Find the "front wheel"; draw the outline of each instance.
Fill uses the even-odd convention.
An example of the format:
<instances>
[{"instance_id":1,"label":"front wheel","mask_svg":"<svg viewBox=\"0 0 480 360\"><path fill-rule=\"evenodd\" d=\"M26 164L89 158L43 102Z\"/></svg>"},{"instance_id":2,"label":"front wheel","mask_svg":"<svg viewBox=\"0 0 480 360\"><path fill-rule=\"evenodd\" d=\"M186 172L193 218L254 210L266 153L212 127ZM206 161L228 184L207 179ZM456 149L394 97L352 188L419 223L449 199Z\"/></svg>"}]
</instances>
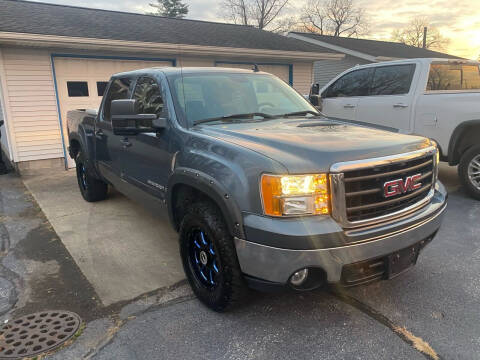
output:
<instances>
[{"instance_id":1,"label":"front wheel","mask_svg":"<svg viewBox=\"0 0 480 360\"><path fill-rule=\"evenodd\" d=\"M480 146L475 146L465 152L462 157L458 169L460 178L465 188L470 195L474 198L480 200Z\"/></svg>"},{"instance_id":2,"label":"front wheel","mask_svg":"<svg viewBox=\"0 0 480 360\"><path fill-rule=\"evenodd\" d=\"M183 266L189 282L195 294L205 305L216 311L223 311L239 303L246 293L247 288L240 269L233 240L218 209L211 203L206 201L193 204L189 207L180 227L180 249Z\"/></svg>"},{"instance_id":3,"label":"front wheel","mask_svg":"<svg viewBox=\"0 0 480 360\"><path fill-rule=\"evenodd\" d=\"M76 163L76 168L77 180L81 194L84 199L89 202L95 202L100 201L106 199L108 190L108 185L101 180L93 176L87 165L85 155L81 149L77 155L75 159Z\"/></svg>"}]
</instances>

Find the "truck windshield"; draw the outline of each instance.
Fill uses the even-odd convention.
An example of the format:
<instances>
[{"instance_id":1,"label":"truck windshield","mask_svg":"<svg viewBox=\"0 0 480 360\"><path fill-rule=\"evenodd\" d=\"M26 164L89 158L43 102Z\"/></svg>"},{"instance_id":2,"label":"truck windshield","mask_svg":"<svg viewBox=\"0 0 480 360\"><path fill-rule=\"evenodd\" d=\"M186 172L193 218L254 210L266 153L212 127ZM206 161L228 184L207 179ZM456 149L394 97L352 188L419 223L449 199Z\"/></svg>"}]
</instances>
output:
<instances>
[{"instance_id":1,"label":"truck windshield","mask_svg":"<svg viewBox=\"0 0 480 360\"><path fill-rule=\"evenodd\" d=\"M261 114L260 119L267 119L292 113L307 116L318 113L314 107L293 89L281 80L269 74L214 72L209 73L185 74L174 77L171 82L172 94L182 116L190 126L195 124L224 119L239 121L246 120L252 120L256 114Z\"/></svg>"}]
</instances>

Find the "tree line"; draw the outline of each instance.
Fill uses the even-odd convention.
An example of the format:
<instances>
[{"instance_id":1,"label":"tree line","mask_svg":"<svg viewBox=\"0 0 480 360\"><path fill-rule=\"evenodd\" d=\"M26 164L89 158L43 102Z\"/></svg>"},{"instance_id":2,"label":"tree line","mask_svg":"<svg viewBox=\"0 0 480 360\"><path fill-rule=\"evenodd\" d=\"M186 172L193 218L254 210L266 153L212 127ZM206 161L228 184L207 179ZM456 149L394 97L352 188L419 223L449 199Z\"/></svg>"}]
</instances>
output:
<instances>
[{"instance_id":1,"label":"tree line","mask_svg":"<svg viewBox=\"0 0 480 360\"><path fill-rule=\"evenodd\" d=\"M300 10L298 15L292 15L291 0L222 0L221 16L226 20L234 23L280 33L286 33L290 31L317 33L323 35L350 37L367 37L370 33L369 18L364 9L357 5L355 0L308 0L305 6ZM438 29L430 25L427 17L421 16L412 19L405 27L394 30L391 35L391 40L413 46L423 47L424 28L427 27L426 48L431 49L444 50L450 40L443 36ZM181 0L157 0L149 5L156 10L149 14L176 18L183 18L188 15L188 4Z\"/></svg>"}]
</instances>

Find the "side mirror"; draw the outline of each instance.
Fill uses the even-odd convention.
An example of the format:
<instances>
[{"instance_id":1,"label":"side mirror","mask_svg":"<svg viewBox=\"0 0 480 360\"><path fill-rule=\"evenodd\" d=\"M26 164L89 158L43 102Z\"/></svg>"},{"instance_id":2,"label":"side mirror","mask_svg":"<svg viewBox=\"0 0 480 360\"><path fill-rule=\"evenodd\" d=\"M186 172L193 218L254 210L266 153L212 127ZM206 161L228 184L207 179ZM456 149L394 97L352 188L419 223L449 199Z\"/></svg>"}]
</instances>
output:
<instances>
[{"instance_id":1,"label":"side mirror","mask_svg":"<svg viewBox=\"0 0 480 360\"><path fill-rule=\"evenodd\" d=\"M122 100L113 100L111 104L111 113L113 132L116 135L122 135L126 136L131 135L136 135L140 133L153 132L157 132L167 127L167 119L163 118L158 118L157 114L140 114L136 100L132 99L124 99Z\"/></svg>"},{"instance_id":2,"label":"side mirror","mask_svg":"<svg viewBox=\"0 0 480 360\"><path fill-rule=\"evenodd\" d=\"M320 86L317 82L316 84L312 84L310 91L310 95L319 95L320 91Z\"/></svg>"},{"instance_id":3,"label":"side mirror","mask_svg":"<svg viewBox=\"0 0 480 360\"><path fill-rule=\"evenodd\" d=\"M320 90L320 86L317 82L316 84L312 84L310 91L309 98L310 103L321 111L322 101L321 102Z\"/></svg>"}]
</instances>

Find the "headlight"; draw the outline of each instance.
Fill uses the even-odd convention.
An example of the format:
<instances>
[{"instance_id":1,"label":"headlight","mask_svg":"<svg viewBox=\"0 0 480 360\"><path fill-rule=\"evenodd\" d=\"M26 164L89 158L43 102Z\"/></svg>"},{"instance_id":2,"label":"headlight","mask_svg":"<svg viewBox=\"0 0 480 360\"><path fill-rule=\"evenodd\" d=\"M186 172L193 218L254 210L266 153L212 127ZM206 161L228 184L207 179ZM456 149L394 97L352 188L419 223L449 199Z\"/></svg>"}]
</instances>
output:
<instances>
[{"instance_id":1,"label":"headlight","mask_svg":"<svg viewBox=\"0 0 480 360\"><path fill-rule=\"evenodd\" d=\"M327 174L297 175L270 175L264 174L261 179L261 190L264 212L266 215L275 216L311 215L330 214L330 200Z\"/></svg>"}]
</instances>

